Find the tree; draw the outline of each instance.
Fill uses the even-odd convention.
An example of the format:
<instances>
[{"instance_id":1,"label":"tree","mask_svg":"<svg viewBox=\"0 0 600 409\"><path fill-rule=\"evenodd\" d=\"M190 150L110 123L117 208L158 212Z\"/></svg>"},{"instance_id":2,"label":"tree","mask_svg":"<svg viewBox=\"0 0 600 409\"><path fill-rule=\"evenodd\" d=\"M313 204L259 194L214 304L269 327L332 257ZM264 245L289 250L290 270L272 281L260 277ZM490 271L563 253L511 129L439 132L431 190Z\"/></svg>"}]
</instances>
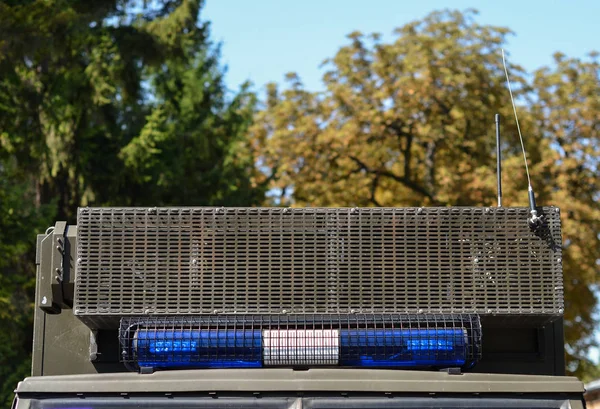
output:
<instances>
[{"instance_id":1,"label":"tree","mask_svg":"<svg viewBox=\"0 0 600 409\"><path fill-rule=\"evenodd\" d=\"M545 67L536 71L533 82L536 98L532 107L533 115L538 121L537 126L554 149L555 163L550 177L546 182L549 186L548 198L562 207L564 223L563 231L564 249L563 265L566 272L565 287L568 295L566 306L567 328L566 334L567 351L573 358L569 369L578 373L586 372L600 376L600 367L592 368L583 355L593 344L594 321L591 307L597 304L597 296L594 292L600 282L600 190L598 179L600 172L600 120L598 116L600 109L600 64L597 53L591 53L588 60L573 59L557 53L555 57L555 66L551 68Z\"/></svg>"},{"instance_id":2,"label":"tree","mask_svg":"<svg viewBox=\"0 0 600 409\"><path fill-rule=\"evenodd\" d=\"M2 54L0 58L0 127L3 131L2 143L28 172L36 186L37 205L58 199L58 219L71 218L77 206L89 204L144 204L183 203L218 203L255 201L253 192L242 193L248 161L234 160L231 151L250 120L254 99L245 89L239 95L227 93L222 78L222 68L218 63L218 51L210 43L207 23L197 24L201 0L187 0L152 2L103 0L96 2L70 0L30 1L22 5L0 4L0 33ZM163 146L152 146L151 138L160 138L162 132ZM175 188L186 181L196 190ZM225 194L222 189L229 190L237 194Z\"/></svg>"},{"instance_id":3,"label":"tree","mask_svg":"<svg viewBox=\"0 0 600 409\"><path fill-rule=\"evenodd\" d=\"M32 0L0 2L0 222L0 250L3 254L0 264L0 328L12 330L0 333L0 402L7 403L18 380L29 373L34 275L35 234L42 232L57 219L74 223L76 207L84 205L201 205L254 204L262 200L265 190L248 182L253 169L252 157L243 154L240 140L252 118L254 97L246 87L238 92L227 92L222 78L224 69L219 63L218 48L209 41L209 23L199 22L202 0L166 0L149 2L140 0Z\"/></svg>"},{"instance_id":4,"label":"tree","mask_svg":"<svg viewBox=\"0 0 600 409\"><path fill-rule=\"evenodd\" d=\"M342 48L327 64L328 69L323 78L327 90L321 95L304 91L297 76L290 75L291 87L280 95L274 86L270 87L268 107L258 115L254 132L257 143L268 150L261 158L273 169L279 169L276 185L279 189L294 188L294 203L361 205L401 204L408 205L481 203L484 198L493 198L494 183L479 184L483 176L492 176L493 131L489 126L495 112L510 113L509 99L506 94L499 51L509 30L501 28L480 26L473 23L471 14L453 13L432 13L422 22L414 22L397 30L397 40L390 44L381 43L379 35L365 36L357 32L350 34L351 44ZM514 73L520 72L518 67L512 67Z\"/></svg>"},{"instance_id":5,"label":"tree","mask_svg":"<svg viewBox=\"0 0 600 409\"><path fill-rule=\"evenodd\" d=\"M31 296L34 290L35 283L31 278L35 252L31 243L39 232L43 232L53 215L53 206L47 206L36 208L30 204L34 201L34 191L29 184L23 181L22 175L16 167L14 161L0 159L0 320L0 407L10 407L13 389L22 378L31 371L29 358L32 344L31 324L33 315Z\"/></svg>"},{"instance_id":6,"label":"tree","mask_svg":"<svg viewBox=\"0 0 600 409\"><path fill-rule=\"evenodd\" d=\"M192 48L186 52L190 55L183 61L168 62L151 75L155 92L146 123L139 133L121 150L120 155L126 166L126 187L131 193L126 203L133 205L175 205L183 203L191 205L237 205L242 206L260 202L264 196L264 189L250 185L250 177L254 172L252 157L241 153L241 143L251 122L254 109L254 95L248 92L246 86L231 101L227 100L222 71L218 64L218 52L208 53L204 50Z\"/></svg>"},{"instance_id":7,"label":"tree","mask_svg":"<svg viewBox=\"0 0 600 409\"><path fill-rule=\"evenodd\" d=\"M472 12L443 11L430 14L423 20L410 23L396 30L395 40L385 44L377 34L368 36L355 32L349 35L349 44L341 48L332 59L325 61L324 92L308 92L296 74L288 74L289 87L281 91L275 84L269 85L266 105L256 116L250 148L263 168L262 182L269 180L274 203L322 206L365 206L492 205L495 201L494 113L500 112L505 119L505 135L516 135L509 96L505 84L501 50L510 31L506 28L478 25ZM591 313L596 301L590 288L598 279L598 248L593 245L583 250L584 243L597 242L598 223L580 224L597 216L598 189L593 182L594 169L581 170L581 160L574 159L573 169L581 173L563 177L565 158L555 148L556 142L535 119L553 120L556 127L564 126L549 113L557 105L569 112L574 106L542 94L541 89L561 86L548 80L544 72L539 73L534 89L526 82L521 67L509 66L516 93L531 172L540 203L554 203L579 210L581 219L564 218L564 229L573 244L566 242L565 271L567 282L575 283L585 296L581 298L573 285L568 287L567 339L571 360L584 355L594 324ZM504 140L504 175L505 205L527 205L527 181L518 137ZM597 71L587 66L574 69L587 79L585 91L579 91L578 84L570 84L571 94L564 92L566 100L575 92L585 93L589 100L598 95ZM590 101L585 108L588 127L582 129L581 139L594 138L589 125L596 107ZM537 90L542 97L532 109ZM583 271L574 264L584 265ZM583 146L574 149L582 153Z\"/></svg>"}]
</instances>

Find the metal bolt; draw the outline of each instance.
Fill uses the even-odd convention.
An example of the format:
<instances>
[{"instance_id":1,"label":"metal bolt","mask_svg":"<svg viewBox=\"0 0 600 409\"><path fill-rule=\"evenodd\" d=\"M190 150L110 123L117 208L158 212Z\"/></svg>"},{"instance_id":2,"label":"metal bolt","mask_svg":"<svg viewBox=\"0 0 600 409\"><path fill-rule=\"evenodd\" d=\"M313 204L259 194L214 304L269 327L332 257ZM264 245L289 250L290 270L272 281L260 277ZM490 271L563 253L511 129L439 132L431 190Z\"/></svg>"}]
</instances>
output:
<instances>
[{"instance_id":1,"label":"metal bolt","mask_svg":"<svg viewBox=\"0 0 600 409\"><path fill-rule=\"evenodd\" d=\"M564 313L564 309L562 308L561 308L557 311L561 314Z\"/></svg>"},{"instance_id":2,"label":"metal bolt","mask_svg":"<svg viewBox=\"0 0 600 409\"><path fill-rule=\"evenodd\" d=\"M476 257L473 261L475 262L473 263L478 263L479 261L478 257L477 259Z\"/></svg>"},{"instance_id":3,"label":"metal bolt","mask_svg":"<svg viewBox=\"0 0 600 409\"><path fill-rule=\"evenodd\" d=\"M355 314L356 312L356 310L355 309L351 309L350 312L351 314Z\"/></svg>"},{"instance_id":4,"label":"metal bolt","mask_svg":"<svg viewBox=\"0 0 600 409\"><path fill-rule=\"evenodd\" d=\"M197 259L192 259L192 264L195 265L197 264Z\"/></svg>"},{"instance_id":5,"label":"metal bolt","mask_svg":"<svg viewBox=\"0 0 600 409\"><path fill-rule=\"evenodd\" d=\"M486 207L485 209L485 213L490 213L491 209Z\"/></svg>"},{"instance_id":6,"label":"metal bolt","mask_svg":"<svg viewBox=\"0 0 600 409\"><path fill-rule=\"evenodd\" d=\"M283 211L283 213L289 213L290 209L288 208L284 208Z\"/></svg>"},{"instance_id":7,"label":"metal bolt","mask_svg":"<svg viewBox=\"0 0 600 409\"><path fill-rule=\"evenodd\" d=\"M419 214L423 212L423 208L418 208L417 211L418 215Z\"/></svg>"},{"instance_id":8,"label":"metal bolt","mask_svg":"<svg viewBox=\"0 0 600 409\"><path fill-rule=\"evenodd\" d=\"M557 262L560 263L562 262L562 258L557 258Z\"/></svg>"},{"instance_id":9,"label":"metal bolt","mask_svg":"<svg viewBox=\"0 0 600 409\"><path fill-rule=\"evenodd\" d=\"M283 309L285 310L282 310L282 313L285 314L287 313L287 310Z\"/></svg>"},{"instance_id":10,"label":"metal bolt","mask_svg":"<svg viewBox=\"0 0 600 409\"><path fill-rule=\"evenodd\" d=\"M44 305L46 305L48 303L47 298L46 296L43 296L41 303Z\"/></svg>"},{"instance_id":11,"label":"metal bolt","mask_svg":"<svg viewBox=\"0 0 600 409\"><path fill-rule=\"evenodd\" d=\"M418 312L420 314L424 312L423 309L419 309Z\"/></svg>"},{"instance_id":12,"label":"metal bolt","mask_svg":"<svg viewBox=\"0 0 600 409\"><path fill-rule=\"evenodd\" d=\"M356 213L358 212L358 208L355 207L351 209L350 212L352 213Z\"/></svg>"},{"instance_id":13,"label":"metal bolt","mask_svg":"<svg viewBox=\"0 0 600 409\"><path fill-rule=\"evenodd\" d=\"M77 259L77 263L80 264L82 262L82 258L81 257Z\"/></svg>"},{"instance_id":14,"label":"metal bolt","mask_svg":"<svg viewBox=\"0 0 600 409\"><path fill-rule=\"evenodd\" d=\"M486 312L489 314L493 313L492 312L491 308L490 310L489 308Z\"/></svg>"}]
</instances>

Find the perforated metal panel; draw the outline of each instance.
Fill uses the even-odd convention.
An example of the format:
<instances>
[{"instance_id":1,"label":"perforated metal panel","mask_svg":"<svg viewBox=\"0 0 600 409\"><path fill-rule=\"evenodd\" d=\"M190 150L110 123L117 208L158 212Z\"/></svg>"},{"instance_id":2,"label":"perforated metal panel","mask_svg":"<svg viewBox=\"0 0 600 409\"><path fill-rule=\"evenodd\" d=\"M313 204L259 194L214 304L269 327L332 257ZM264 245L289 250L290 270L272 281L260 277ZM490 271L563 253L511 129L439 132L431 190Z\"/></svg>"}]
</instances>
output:
<instances>
[{"instance_id":1,"label":"perforated metal panel","mask_svg":"<svg viewBox=\"0 0 600 409\"><path fill-rule=\"evenodd\" d=\"M558 208L550 207L542 209L548 226L536 234L527 225L528 208L316 208L308 209L252 208L81 208L78 217L78 256L74 313L91 326L117 328L119 317L135 315L308 313L313 314L378 313L478 313L484 315L515 314L550 318L562 314L563 304L560 222Z\"/></svg>"}]
</instances>

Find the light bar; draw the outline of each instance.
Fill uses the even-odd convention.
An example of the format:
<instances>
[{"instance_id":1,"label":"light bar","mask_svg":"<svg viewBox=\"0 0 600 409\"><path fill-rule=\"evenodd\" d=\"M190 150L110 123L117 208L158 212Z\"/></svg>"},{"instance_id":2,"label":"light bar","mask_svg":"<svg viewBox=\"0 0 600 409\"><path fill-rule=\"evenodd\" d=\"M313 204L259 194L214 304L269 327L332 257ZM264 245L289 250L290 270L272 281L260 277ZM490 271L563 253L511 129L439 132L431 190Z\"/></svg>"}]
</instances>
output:
<instances>
[{"instance_id":1,"label":"light bar","mask_svg":"<svg viewBox=\"0 0 600 409\"><path fill-rule=\"evenodd\" d=\"M340 363L344 366L371 367L424 367L428 366L443 367L459 367L465 365L466 361L468 344L466 331L461 328L431 328L427 329L414 328L410 329L397 329L373 330L367 329L345 330L340 332L340 341L342 356Z\"/></svg>"},{"instance_id":2,"label":"light bar","mask_svg":"<svg viewBox=\"0 0 600 409\"><path fill-rule=\"evenodd\" d=\"M143 367L163 368L184 367L211 368L239 368L262 367L262 359L261 330L255 330L163 330L141 329L136 332L133 341L133 347L137 354L138 366Z\"/></svg>"},{"instance_id":3,"label":"light bar","mask_svg":"<svg viewBox=\"0 0 600 409\"><path fill-rule=\"evenodd\" d=\"M396 368L461 367L467 365L469 344L467 332L464 328L438 328L379 329L375 328L335 329L235 330L231 329L137 329L131 341L137 365L141 367L164 368L190 367L201 368L242 368L272 366L339 366Z\"/></svg>"}]
</instances>

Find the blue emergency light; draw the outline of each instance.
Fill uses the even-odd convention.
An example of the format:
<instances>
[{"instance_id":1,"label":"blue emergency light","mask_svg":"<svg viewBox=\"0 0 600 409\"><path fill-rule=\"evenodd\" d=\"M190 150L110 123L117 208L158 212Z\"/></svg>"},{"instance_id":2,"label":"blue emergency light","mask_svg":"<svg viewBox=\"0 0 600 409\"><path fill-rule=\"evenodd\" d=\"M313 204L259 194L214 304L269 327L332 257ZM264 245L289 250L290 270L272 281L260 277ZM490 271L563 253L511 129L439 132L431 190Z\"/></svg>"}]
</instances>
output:
<instances>
[{"instance_id":1,"label":"blue emergency light","mask_svg":"<svg viewBox=\"0 0 600 409\"><path fill-rule=\"evenodd\" d=\"M468 346L467 331L463 328L428 328L374 329L365 328L361 329L304 330L272 330L196 329L192 330L138 329L131 342L138 367L167 368L246 368L276 366L316 366L375 367L388 368L459 367L467 364Z\"/></svg>"},{"instance_id":2,"label":"blue emergency light","mask_svg":"<svg viewBox=\"0 0 600 409\"><path fill-rule=\"evenodd\" d=\"M262 359L261 330L169 330L143 329L138 331L133 341L137 354L138 366L143 367L163 368L184 367L211 368L241 368L262 367Z\"/></svg>"},{"instance_id":3,"label":"blue emergency light","mask_svg":"<svg viewBox=\"0 0 600 409\"><path fill-rule=\"evenodd\" d=\"M340 331L342 358L340 362L342 366L369 367L459 367L465 365L467 353L467 341L466 330L459 328L433 328L427 329L414 328L408 329L371 330L365 329Z\"/></svg>"}]
</instances>

